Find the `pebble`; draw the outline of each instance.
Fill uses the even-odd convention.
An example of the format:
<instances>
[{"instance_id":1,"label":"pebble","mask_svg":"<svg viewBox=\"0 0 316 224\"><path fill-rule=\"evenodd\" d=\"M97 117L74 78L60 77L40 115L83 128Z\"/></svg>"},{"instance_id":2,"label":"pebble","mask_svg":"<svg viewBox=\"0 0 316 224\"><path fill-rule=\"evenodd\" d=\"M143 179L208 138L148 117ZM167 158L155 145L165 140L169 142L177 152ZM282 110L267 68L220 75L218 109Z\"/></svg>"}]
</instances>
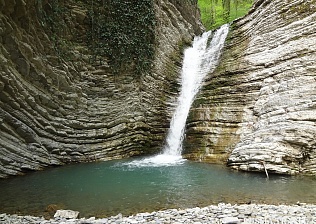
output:
<instances>
[{"instance_id":1,"label":"pebble","mask_svg":"<svg viewBox=\"0 0 316 224\"><path fill-rule=\"evenodd\" d=\"M24 216L5 214L0 214L0 224L54 224L135 224L143 223L150 224L166 224L170 223L175 224L202 224L206 223L223 224L246 224L257 223L299 223L303 224L312 223L316 223L316 205L307 204L291 205L280 205L252 204L234 205L221 203L221 204L200 208L199 207L186 209L172 209L161 211L141 213L129 216L118 215L100 219L94 217L75 219L54 219L46 220L42 217Z\"/></svg>"}]
</instances>

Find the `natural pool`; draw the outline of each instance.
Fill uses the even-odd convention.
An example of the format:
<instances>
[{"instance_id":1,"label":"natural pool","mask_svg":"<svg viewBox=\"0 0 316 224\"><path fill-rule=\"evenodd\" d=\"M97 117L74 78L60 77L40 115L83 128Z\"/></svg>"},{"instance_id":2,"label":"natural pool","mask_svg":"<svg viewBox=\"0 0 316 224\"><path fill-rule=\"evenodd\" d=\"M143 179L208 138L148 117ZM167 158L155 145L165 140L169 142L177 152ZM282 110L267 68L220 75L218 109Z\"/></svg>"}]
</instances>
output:
<instances>
[{"instance_id":1,"label":"natural pool","mask_svg":"<svg viewBox=\"0 0 316 224\"><path fill-rule=\"evenodd\" d=\"M272 176L267 180L264 174L257 174L232 171L223 166L206 164L183 160L175 164L164 164L157 166L149 164L142 165L141 159L127 160L111 161L94 163L69 165L32 173L25 176L0 180L0 213L11 213L39 215L44 215L48 205L55 204L60 208L80 211L81 218L92 216L103 217L120 213L125 215L140 212L157 210L167 208L182 208L216 204L220 202L233 203L245 203L249 202L262 203L296 203L297 201L309 203L316 203L316 179L308 177Z\"/></svg>"}]
</instances>

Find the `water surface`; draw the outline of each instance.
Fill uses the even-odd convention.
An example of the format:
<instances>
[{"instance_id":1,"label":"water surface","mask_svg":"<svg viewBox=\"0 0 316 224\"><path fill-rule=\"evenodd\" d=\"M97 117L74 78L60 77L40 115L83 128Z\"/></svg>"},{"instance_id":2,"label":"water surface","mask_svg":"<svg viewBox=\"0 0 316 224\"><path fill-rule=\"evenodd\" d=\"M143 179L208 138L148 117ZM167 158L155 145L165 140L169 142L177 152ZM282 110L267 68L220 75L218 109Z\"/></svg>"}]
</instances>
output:
<instances>
[{"instance_id":1,"label":"water surface","mask_svg":"<svg viewBox=\"0 0 316 224\"><path fill-rule=\"evenodd\" d=\"M231 203L246 203L250 202L263 203L296 203L297 201L311 203L316 203L316 178L279 176L271 176L268 181L263 174L254 174L232 171L223 166L213 165L182 160L177 163L165 164L154 166L149 162L146 166L141 160L120 160L95 163L70 165L33 173L20 177L16 177L5 180L0 180L0 213L10 213L43 215L48 205L55 204L60 208L80 211L81 217L87 217L92 216L103 217L120 213L126 215L139 212L150 211L168 208L183 208L216 204L220 202Z\"/></svg>"}]
</instances>

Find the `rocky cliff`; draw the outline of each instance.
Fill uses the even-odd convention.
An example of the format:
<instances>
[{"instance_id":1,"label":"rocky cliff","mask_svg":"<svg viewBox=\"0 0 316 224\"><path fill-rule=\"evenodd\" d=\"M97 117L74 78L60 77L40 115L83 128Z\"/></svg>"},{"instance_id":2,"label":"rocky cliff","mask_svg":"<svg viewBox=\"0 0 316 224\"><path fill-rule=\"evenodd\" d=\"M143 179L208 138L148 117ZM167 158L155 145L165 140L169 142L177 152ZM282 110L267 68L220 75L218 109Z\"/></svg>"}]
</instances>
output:
<instances>
[{"instance_id":1,"label":"rocky cliff","mask_svg":"<svg viewBox=\"0 0 316 224\"><path fill-rule=\"evenodd\" d=\"M73 162L81 162L112 159L157 152L162 145L171 113L178 91L178 81L183 49L201 29L196 1L156 0L145 0L138 4L130 4L130 0L120 2L134 8L121 7L112 1L94 1L0 0L0 177L19 174L29 170L37 170L49 166ZM219 66L216 71L208 76L192 108L188 122L185 144L185 157L218 163L226 163L232 168L248 171L264 171L286 174L316 173L316 123L315 45L316 13L315 0L304 1L300 0L257 0L247 16L233 22ZM139 13L146 3L146 12ZM133 42L138 37L143 41Z\"/></svg>"},{"instance_id":2,"label":"rocky cliff","mask_svg":"<svg viewBox=\"0 0 316 224\"><path fill-rule=\"evenodd\" d=\"M316 36L316 1L289 0L257 0L248 15L232 24L230 35L227 40L222 60L217 70L208 76L204 86L191 111L188 126L186 144L186 156L212 162L222 162L233 168L248 171L262 171L266 168L269 172L287 174L309 173L316 174Z\"/></svg>"},{"instance_id":3,"label":"rocky cliff","mask_svg":"<svg viewBox=\"0 0 316 224\"><path fill-rule=\"evenodd\" d=\"M170 116L170 109L177 94L177 81L182 59L181 51L184 45L190 42L194 35L201 33L202 27L198 20L199 14L195 1L151 0L143 1L133 5L133 11L115 4L130 4L131 0L118 3L103 1L48 1L0 0L0 177L20 174L28 170L37 170L47 166L58 165L65 163L112 159L157 152L162 144ZM140 45L131 47L136 36L150 42L152 48L141 50ZM124 58L124 50L129 50L135 55L117 64L114 56L120 55L119 59ZM128 25L129 30L118 27L116 16L120 16L121 25ZM145 3L149 14L140 13ZM112 41L116 46L109 48L108 42ZM111 40L106 34L115 35ZM125 48L121 41L131 48ZM121 10L129 12L120 14ZM132 18L128 13L134 14Z\"/></svg>"}]
</instances>

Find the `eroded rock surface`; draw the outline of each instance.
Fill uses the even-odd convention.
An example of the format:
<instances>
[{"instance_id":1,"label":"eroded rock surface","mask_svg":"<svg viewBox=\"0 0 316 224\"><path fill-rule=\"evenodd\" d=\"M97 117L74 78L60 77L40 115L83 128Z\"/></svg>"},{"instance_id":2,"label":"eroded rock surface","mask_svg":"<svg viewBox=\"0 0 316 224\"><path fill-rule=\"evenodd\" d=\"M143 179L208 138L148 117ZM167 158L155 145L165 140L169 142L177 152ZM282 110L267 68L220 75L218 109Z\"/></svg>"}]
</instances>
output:
<instances>
[{"instance_id":1,"label":"eroded rock surface","mask_svg":"<svg viewBox=\"0 0 316 224\"><path fill-rule=\"evenodd\" d=\"M93 56L86 43L88 33L87 22L90 4L83 1L62 1L60 7L53 8L55 1L50 4L46 1L2 0L0 4L0 143L0 177L19 174L27 170L37 170L47 166L64 164L62 163L112 159L156 152L163 141L170 115L170 107L177 93L177 79L181 64L182 46L190 42L193 36L201 32L202 27L198 20L199 16L196 4L166 0L152 1L157 22L155 27L156 45L153 67L150 72L146 72L136 79L132 68L120 74L114 74L107 63L107 58L99 58L92 60ZM57 10L65 10L55 28L47 26ZM53 38L63 36L57 41Z\"/></svg>"},{"instance_id":2,"label":"eroded rock surface","mask_svg":"<svg viewBox=\"0 0 316 224\"><path fill-rule=\"evenodd\" d=\"M219 67L215 73L210 74L191 112L189 120L186 144L188 157L216 162L223 162L236 169L248 171L264 171L264 165L269 172L288 174L307 173L316 174L316 52L316 1L310 1L294 0L290 1L276 0L258 0L247 16L233 23L231 32Z\"/></svg>"}]
</instances>

